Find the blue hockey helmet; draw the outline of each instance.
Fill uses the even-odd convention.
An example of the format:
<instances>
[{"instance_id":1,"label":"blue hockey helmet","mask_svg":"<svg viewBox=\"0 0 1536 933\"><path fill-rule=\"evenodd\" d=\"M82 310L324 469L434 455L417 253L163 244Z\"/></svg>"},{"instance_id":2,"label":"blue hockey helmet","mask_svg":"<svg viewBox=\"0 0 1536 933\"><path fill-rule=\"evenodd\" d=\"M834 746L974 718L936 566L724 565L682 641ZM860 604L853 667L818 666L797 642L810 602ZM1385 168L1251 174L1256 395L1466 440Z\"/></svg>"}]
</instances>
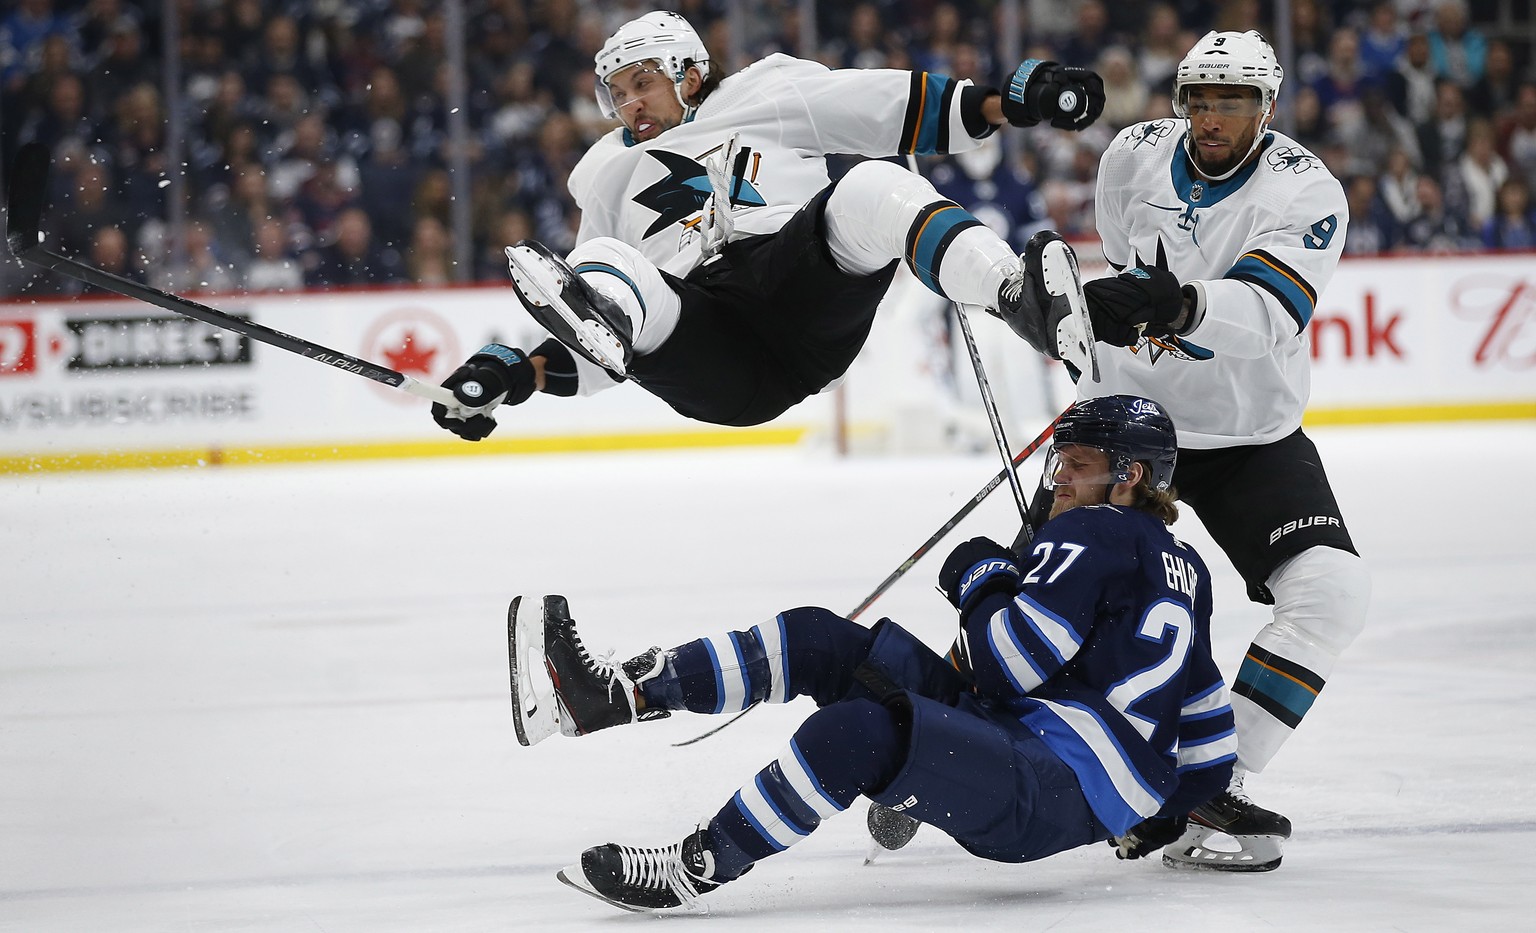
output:
<instances>
[{"instance_id":1,"label":"blue hockey helmet","mask_svg":"<svg viewBox=\"0 0 1536 933\"><path fill-rule=\"evenodd\" d=\"M1175 425L1159 404L1148 399L1130 395L1114 395L1077 401L1058 421L1054 434L1053 448L1070 444L1092 447L1104 451L1109 457L1114 482L1129 481L1131 464L1138 461L1147 464L1149 487L1155 490L1166 490L1171 486L1178 450Z\"/></svg>"}]
</instances>

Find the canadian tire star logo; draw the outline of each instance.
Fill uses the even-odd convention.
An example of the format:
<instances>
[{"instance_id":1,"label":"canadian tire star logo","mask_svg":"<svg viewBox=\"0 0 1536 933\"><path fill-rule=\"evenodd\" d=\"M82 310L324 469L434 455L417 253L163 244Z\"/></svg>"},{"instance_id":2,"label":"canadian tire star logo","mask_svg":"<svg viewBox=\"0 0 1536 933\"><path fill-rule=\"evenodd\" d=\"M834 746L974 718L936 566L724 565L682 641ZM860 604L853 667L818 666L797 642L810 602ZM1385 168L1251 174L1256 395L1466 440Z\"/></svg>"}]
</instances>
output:
<instances>
[{"instance_id":1,"label":"canadian tire star logo","mask_svg":"<svg viewBox=\"0 0 1536 933\"><path fill-rule=\"evenodd\" d=\"M393 351L385 350L385 359L390 368L409 375L430 375L433 361L438 352L438 348L423 346L418 339L416 330L406 330L402 338L403 342L399 349Z\"/></svg>"},{"instance_id":2,"label":"canadian tire star logo","mask_svg":"<svg viewBox=\"0 0 1536 933\"><path fill-rule=\"evenodd\" d=\"M363 358L376 360L388 367L423 382L435 384L446 378L462 359L460 343L453 328L436 313L421 307L413 307L390 311L381 315L368 327L363 340ZM376 389L399 404L409 405L415 403L411 396L380 384Z\"/></svg>"}]
</instances>

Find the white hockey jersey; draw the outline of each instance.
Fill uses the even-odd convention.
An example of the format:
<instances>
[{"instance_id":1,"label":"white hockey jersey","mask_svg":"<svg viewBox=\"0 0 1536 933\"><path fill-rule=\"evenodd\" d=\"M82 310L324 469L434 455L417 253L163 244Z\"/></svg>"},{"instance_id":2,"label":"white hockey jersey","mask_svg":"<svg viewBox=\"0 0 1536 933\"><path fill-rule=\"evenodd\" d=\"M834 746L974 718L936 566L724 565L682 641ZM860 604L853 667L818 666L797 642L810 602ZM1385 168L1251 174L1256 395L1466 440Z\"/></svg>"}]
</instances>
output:
<instances>
[{"instance_id":1,"label":"white hockey jersey","mask_svg":"<svg viewBox=\"0 0 1536 933\"><path fill-rule=\"evenodd\" d=\"M663 270L682 277L703 260L698 240L703 207L712 190L703 163L737 133L739 151L729 183L736 237L774 232L830 181L825 157L830 154L881 156L967 151L980 145L966 131L961 113L961 94L971 83L928 73L886 69L831 70L817 63L775 53L724 79L689 121L638 144L622 126L602 138L585 154L570 175L569 188L582 213L578 242L609 235L633 246Z\"/></svg>"},{"instance_id":2,"label":"white hockey jersey","mask_svg":"<svg viewBox=\"0 0 1536 933\"><path fill-rule=\"evenodd\" d=\"M1317 156L1283 134L1268 132L1257 159L1225 182L1209 182L1192 175L1184 148L1185 122L1167 118L1122 129L1102 158L1097 183L1097 225L1107 259L1117 271L1135 265L1162 267L1203 293L1204 317L1190 334L1172 339L1144 339L1130 349L1099 345L1100 384L1083 377L1076 386L1081 395L1137 394L1161 402L1174 421L1182 448L1211 448L1270 443L1299 428L1310 391L1310 340L1305 332L1319 297L1336 271L1349 220L1343 189Z\"/></svg>"}]
</instances>

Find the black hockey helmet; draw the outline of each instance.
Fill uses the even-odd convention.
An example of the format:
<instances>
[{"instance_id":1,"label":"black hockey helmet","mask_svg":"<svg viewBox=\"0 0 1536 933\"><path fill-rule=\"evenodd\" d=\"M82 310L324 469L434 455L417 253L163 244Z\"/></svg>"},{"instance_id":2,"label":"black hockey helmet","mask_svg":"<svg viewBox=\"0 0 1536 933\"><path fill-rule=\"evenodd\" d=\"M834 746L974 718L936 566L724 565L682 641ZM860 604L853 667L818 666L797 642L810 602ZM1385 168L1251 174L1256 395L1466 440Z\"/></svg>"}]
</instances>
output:
<instances>
[{"instance_id":1,"label":"black hockey helmet","mask_svg":"<svg viewBox=\"0 0 1536 933\"><path fill-rule=\"evenodd\" d=\"M1074 444L1101 449L1110 457L1110 465L1115 482L1129 481L1131 463L1138 461L1146 463L1149 471L1149 487L1155 490L1167 490L1171 484L1177 457L1177 439L1175 425L1159 404L1148 399L1130 395L1114 395L1077 401L1060 419L1055 429L1053 447Z\"/></svg>"}]
</instances>

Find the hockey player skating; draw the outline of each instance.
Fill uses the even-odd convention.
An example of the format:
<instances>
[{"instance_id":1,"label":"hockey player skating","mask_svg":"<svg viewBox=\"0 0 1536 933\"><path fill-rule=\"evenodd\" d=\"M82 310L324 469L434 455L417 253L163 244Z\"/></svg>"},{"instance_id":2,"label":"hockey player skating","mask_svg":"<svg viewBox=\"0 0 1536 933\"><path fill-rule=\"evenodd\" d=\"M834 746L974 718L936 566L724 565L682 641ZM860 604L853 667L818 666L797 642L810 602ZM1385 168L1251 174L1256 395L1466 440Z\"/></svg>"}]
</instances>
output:
<instances>
[{"instance_id":1,"label":"hockey player skating","mask_svg":"<svg viewBox=\"0 0 1536 933\"><path fill-rule=\"evenodd\" d=\"M1119 275L1083 284L1096 339L1128 349L1100 354L1102 382L1078 381L1079 395L1133 393L1158 398L1178 424L1181 450L1175 486L1243 577L1253 600L1274 606L1273 619L1252 641L1232 686L1240 752L1231 791L1194 812L1188 835L1164 854L1168 864L1251 871L1275 868L1291 825L1285 817L1253 805L1241 791L1244 773L1262 771L1309 710L1339 656L1363 628L1371 581L1352 543L1317 451L1300 427L1310 388L1308 323L1341 255L1348 219L1344 191L1319 159L1293 140L1269 129L1283 73L1269 44L1257 33L1213 32L1200 39L1176 69L1173 104L1179 117L1124 128L1102 157L1097 187L1097 225L1106 256ZM1239 837L1241 854L1204 844L1217 830Z\"/></svg>"},{"instance_id":2,"label":"hockey player skating","mask_svg":"<svg viewBox=\"0 0 1536 933\"><path fill-rule=\"evenodd\" d=\"M520 742L531 745L557 732L571 737L685 710L718 714L809 695L819 707L793 735L787 748L681 841L651 849L611 843L590 848L558 877L572 886L628 910L682 908L795 843L863 795L938 827L975 856L1019 863L1107 839L1125 859L1155 853L1181 833L1188 812L1227 787L1236 743L1226 688L1209 651L1211 592L1205 563L1166 529L1176 513L1168 487L1177 453L1172 421L1149 399L1117 395L1078 403L1057 425L1048 474L1054 486L1054 506L1026 555L980 537L956 547L939 572L939 587L957 608L971 679L888 618L868 629L821 608L795 608L750 629L699 639L663 652L655 647L623 663L594 657L580 641L563 597L514 601L509 619L514 710Z\"/></svg>"},{"instance_id":3,"label":"hockey player skating","mask_svg":"<svg viewBox=\"0 0 1536 933\"><path fill-rule=\"evenodd\" d=\"M459 404L433 406L437 423L467 440L482 440L496 425L490 412L500 404L520 404L538 390L557 396L588 395L630 379L690 418L727 426L766 422L841 377L862 346L898 262L905 262L928 289L961 303L1017 313L1075 288L1075 266L1065 242L1042 240L1032 258L1033 279L1007 243L917 175L887 162L864 162L830 185L826 155L960 152L975 147L1003 123L1085 129L1103 109L1102 81L1091 71L1031 60L1020 66L1003 92L924 72L863 69L835 70L777 53L725 78L688 22L672 12L654 12L622 25L596 56L597 96L604 110L624 124L597 142L572 171L568 186L582 213L577 247L564 259L532 240L507 248L513 285L521 304L554 336L530 352L494 344L481 349L444 382Z\"/></svg>"}]
</instances>

